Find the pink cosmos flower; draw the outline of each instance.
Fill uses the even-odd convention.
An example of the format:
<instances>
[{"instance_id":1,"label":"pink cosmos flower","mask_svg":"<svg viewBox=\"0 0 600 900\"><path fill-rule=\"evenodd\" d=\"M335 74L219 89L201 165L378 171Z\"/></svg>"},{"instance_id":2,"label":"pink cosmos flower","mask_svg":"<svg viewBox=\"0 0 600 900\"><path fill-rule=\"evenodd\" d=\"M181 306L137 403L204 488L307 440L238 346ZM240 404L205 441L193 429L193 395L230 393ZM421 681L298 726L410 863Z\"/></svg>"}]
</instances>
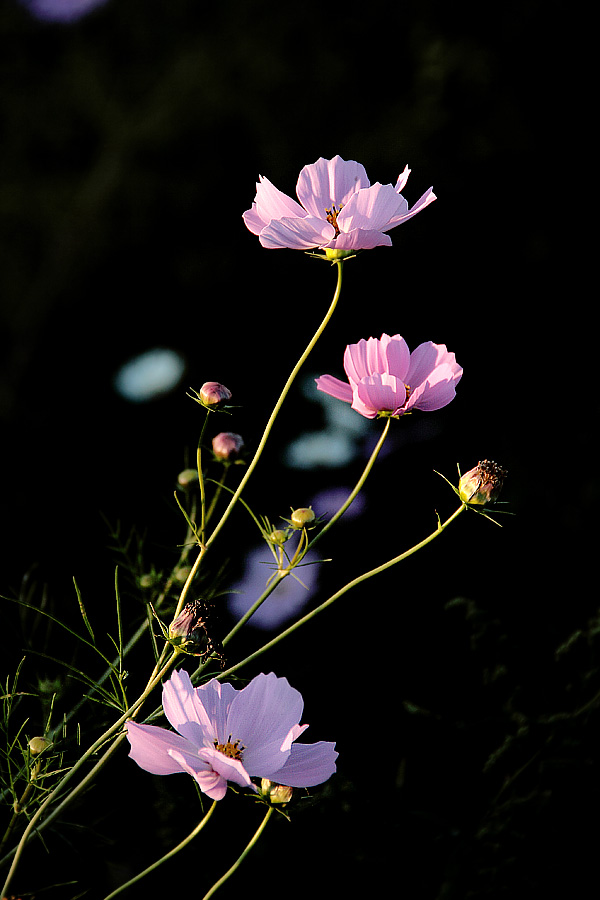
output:
<instances>
[{"instance_id":1,"label":"pink cosmos flower","mask_svg":"<svg viewBox=\"0 0 600 900\"><path fill-rule=\"evenodd\" d=\"M377 183L371 186L363 165L337 156L330 160L319 158L314 164L305 166L299 176L296 189L300 204L276 188L268 179L260 176L254 203L243 215L244 222L250 231L258 236L263 247L270 249L286 248L307 250L317 248L332 251L353 251L391 245L391 238L385 233L415 215L437 198L430 187L411 209L401 194L411 170L406 166L395 185Z\"/></svg>"},{"instance_id":2,"label":"pink cosmos flower","mask_svg":"<svg viewBox=\"0 0 600 900\"><path fill-rule=\"evenodd\" d=\"M175 671L163 688L163 708L169 721L177 733L151 725L141 725L129 720L127 724L127 736L131 745L130 757L142 768L154 774L162 775L187 772L195 779L201 790L214 800L221 800L226 792L228 781L257 790L250 777L256 776L291 787L309 787L325 782L336 770L335 743L295 744L296 740L309 725L298 725L303 709L302 695L290 686L287 679L259 673L246 687L239 691L229 684L221 684L215 679L195 689L186 671Z\"/></svg>"},{"instance_id":3,"label":"pink cosmos flower","mask_svg":"<svg viewBox=\"0 0 600 900\"><path fill-rule=\"evenodd\" d=\"M431 411L445 407L455 397L455 388L461 377L463 370L456 362L454 353L448 352L445 345L429 342L421 343L411 355L405 340L398 334L392 337L384 333L380 339L370 338L347 346L344 356L344 368L349 382L344 382L330 375L324 375L316 380L317 388L331 396L351 404L352 408L367 418L382 416L398 417L416 409Z\"/></svg>"}]
</instances>

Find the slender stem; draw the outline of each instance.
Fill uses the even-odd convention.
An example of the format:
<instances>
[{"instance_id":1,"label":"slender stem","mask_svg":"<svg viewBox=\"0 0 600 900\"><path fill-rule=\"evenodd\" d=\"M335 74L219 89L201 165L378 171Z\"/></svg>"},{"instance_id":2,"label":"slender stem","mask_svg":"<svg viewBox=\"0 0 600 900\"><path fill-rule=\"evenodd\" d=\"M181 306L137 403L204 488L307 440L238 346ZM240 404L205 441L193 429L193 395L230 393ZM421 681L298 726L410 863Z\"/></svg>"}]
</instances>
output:
<instances>
[{"instance_id":1,"label":"slender stem","mask_svg":"<svg viewBox=\"0 0 600 900\"><path fill-rule=\"evenodd\" d=\"M80 783L73 789L51 813L45 815L47 809L57 798L84 763L124 725L127 720L137 714L141 706L163 677L179 654L174 652L165 665L160 670L155 669L144 691L131 707L88 748L49 794L28 823L14 852L14 858L0 896L5 896L26 844L33 831L41 832L92 780L109 759L126 736L123 731ZM38 822L43 816L43 820L38 827ZM0 865L6 860L2 859ZM5 859L10 858L10 853Z\"/></svg>"},{"instance_id":2,"label":"slender stem","mask_svg":"<svg viewBox=\"0 0 600 900\"><path fill-rule=\"evenodd\" d=\"M246 847L236 861L230 868L210 889L204 896L202 900L209 900L237 869L257 842L265 828L274 810L274 807L269 807L265 816L259 827Z\"/></svg>"},{"instance_id":3,"label":"slender stem","mask_svg":"<svg viewBox=\"0 0 600 900\"><path fill-rule=\"evenodd\" d=\"M378 456L389 431L391 418L387 417L383 431L361 475L354 488L344 503L331 519L305 547L301 555L299 551L304 541L301 540L288 567L288 571L300 561L315 544L343 514L351 504L362 488ZM224 647L249 619L289 573L284 574L278 574L267 586L265 590L232 628L222 642ZM198 676L206 665L204 664L197 668L193 674L192 679ZM306 542L306 530L302 533Z\"/></svg>"},{"instance_id":4,"label":"slender stem","mask_svg":"<svg viewBox=\"0 0 600 900\"><path fill-rule=\"evenodd\" d=\"M361 490L377 458L389 431L391 421L391 417L387 417L383 431L374 449L364 470L357 483L345 502L329 521L316 535L310 542L307 547L307 551L313 547L318 540L329 530L348 508Z\"/></svg>"},{"instance_id":5,"label":"slender stem","mask_svg":"<svg viewBox=\"0 0 600 900\"><path fill-rule=\"evenodd\" d=\"M444 523L439 523L437 529L424 539L399 555L379 566L366 572L352 580L321 604L301 618L278 635L241 661L219 674L219 679L224 678L238 670L276 645L282 640L310 621L317 615L326 609L350 590L372 577L381 573L407 558L426 546L436 538L466 509L467 505L463 503Z\"/></svg>"},{"instance_id":6,"label":"slender stem","mask_svg":"<svg viewBox=\"0 0 600 900\"><path fill-rule=\"evenodd\" d=\"M124 890L136 883L155 870L161 865L173 857L197 836L207 823L212 815L218 802L214 801L207 813L199 823L186 838L170 851L143 871L119 887L108 895L104 900L111 900Z\"/></svg>"},{"instance_id":7,"label":"slender stem","mask_svg":"<svg viewBox=\"0 0 600 900\"><path fill-rule=\"evenodd\" d=\"M197 446L197 465L200 493L201 512L200 539L201 545L204 545L205 538L206 516L206 501L205 486L202 468L202 463L201 459L202 453L202 443L208 419L210 413L207 409Z\"/></svg>"},{"instance_id":8,"label":"slender stem","mask_svg":"<svg viewBox=\"0 0 600 900\"><path fill-rule=\"evenodd\" d=\"M300 370L316 344L331 318L338 302L342 286L343 260L337 260L337 284L331 304L322 322L296 364L288 378L271 414L257 448L255 454L221 518L217 525L206 542L207 548L211 545L226 522L253 472L261 456L277 416Z\"/></svg>"}]
</instances>

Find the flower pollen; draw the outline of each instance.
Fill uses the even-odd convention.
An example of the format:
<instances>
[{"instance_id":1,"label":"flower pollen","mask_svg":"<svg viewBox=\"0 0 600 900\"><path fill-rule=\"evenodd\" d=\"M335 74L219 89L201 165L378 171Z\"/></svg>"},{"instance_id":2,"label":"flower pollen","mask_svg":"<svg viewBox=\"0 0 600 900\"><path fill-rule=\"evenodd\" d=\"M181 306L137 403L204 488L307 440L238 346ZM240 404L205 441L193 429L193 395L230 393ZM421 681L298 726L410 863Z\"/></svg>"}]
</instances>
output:
<instances>
[{"instance_id":1,"label":"flower pollen","mask_svg":"<svg viewBox=\"0 0 600 900\"><path fill-rule=\"evenodd\" d=\"M326 216L326 220L334 227L335 231L335 238L340 234L340 230L337 221L337 217L343 208L343 205L340 205L339 209L336 209L335 205L330 209L325 209Z\"/></svg>"},{"instance_id":2,"label":"flower pollen","mask_svg":"<svg viewBox=\"0 0 600 900\"><path fill-rule=\"evenodd\" d=\"M243 752L246 748L242 745L240 745L240 740L232 741L232 737L230 734L227 742L221 745L216 739L214 742L215 749L230 758L242 761L243 757Z\"/></svg>"}]
</instances>

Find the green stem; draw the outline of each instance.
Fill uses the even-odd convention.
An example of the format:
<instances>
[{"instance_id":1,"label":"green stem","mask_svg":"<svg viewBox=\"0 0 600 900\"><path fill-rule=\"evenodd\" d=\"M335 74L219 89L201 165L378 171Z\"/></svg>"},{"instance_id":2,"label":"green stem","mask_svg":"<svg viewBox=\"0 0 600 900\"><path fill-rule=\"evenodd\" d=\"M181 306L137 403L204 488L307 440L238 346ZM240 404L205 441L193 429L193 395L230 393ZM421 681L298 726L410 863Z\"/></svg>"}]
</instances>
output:
<instances>
[{"instance_id":1,"label":"green stem","mask_svg":"<svg viewBox=\"0 0 600 900\"><path fill-rule=\"evenodd\" d=\"M95 777L127 735L122 732L89 772L51 812L45 815L47 809L57 798L85 762L121 728L127 720L136 714L143 703L158 684L179 654L174 652L165 665L160 670L155 669L144 691L131 707L91 745L64 776L31 818L21 837L18 846L1 861L0 865L14 853L14 857L3 888L0 893L0 897L7 895L9 884L16 870L26 844L34 831L40 832L48 826L56 817ZM38 827L38 823L43 816L43 820Z\"/></svg>"},{"instance_id":2,"label":"green stem","mask_svg":"<svg viewBox=\"0 0 600 900\"><path fill-rule=\"evenodd\" d=\"M306 546L300 556L299 551L303 541L301 541L287 569L290 569L303 558L306 554L315 544L333 525L344 513L351 504L362 488L377 458L389 431L391 419L388 417L381 435L373 451L367 464L354 488L344 503L331 519ZM250 618L287 575L283 575L274 578L261 595L232 628L222 642L224 647ZM200 666L194 673L192 677L199 675L204 666Z\"/></svg>"},{"instance_id":3,"label":"green stem","mask_svg":"<svg viewBox=\"0 0 600 900\"><path fill-rule=\"evenodd\" d=\"M467 505L463 503L444 523L439 523L437 529L424 539L406 551L383 564L362 574L348 583L324 602L291 625L270 641L238 663L218 675L219 679L224 678L238 670L278 644L282 640L293 633L331 605L350 590L372 577L381 573L409 557L433 541L466 509Z\"/></svg>"},{"instance_id":4,"label":"green stem","mask_svg":"<svg viewBox=\"0 0 600 900\"><path fill-rule=\"evenodd\" d=\"M202 453L202 444L209 414L207 409L197 446L197 467L200 492L201 514L200 537L201 545L204 545L205 538L206 516L206 501L205 486L203 474L201 457Z\"/></svg>"},{"instance_id":5,"label":"green stem","mask_svg":"<svg viewBox=\"0 0 600 900\"><path fill-rule=\"evenodd\" d=\"M131 879L109 894L104 900L111 900L124 890L136 883L155 870L161 865L173 857L196 837L208 822L217 805L217 801L214 801L207 813L196 827L192 831L189 835L174 848L139 874Z\"/></svg>"},{"instance_id":6,"label":"green stem","mask_svg":"<svg viewBox=\"0 0 600 900\"><path fill-rule=\"evenodd\" d=\"M270 416L253 458L248 467L220 520L206 542L207 548L211 545L224 525L237 502L254 470L261 456L277 416L299 372L325 329L335 310L341 293L342 283L343 260L337 260L337 284L331 304L323 320L289 376Z\"/></svg>"},{"instance_id":7,"label":"green stem","mask_svg":"<svg viewBox=\"0 0 600 900\"><path fill-rule=\"evenodd\" d=\"M329 521L316 535L310 542L305 550L309 551L316 543L335 523L344 513L348 508L361 490L377 458L389 431L391 421L391 417L387 417L383 431L359 480L345 502Z\"/></svg>"},{"instance_id":8,"label":"green stem","mask_svg":"<svg viewBox=\"0 0 600 900\"><path fill-rule=\"evenodd\" d=\"M204 896L202 900L209 900L237 869L257 842L265 828L274 810L274 807L269 807L265 816L259 827L246 847L236 861L230 868L210 889Z\"/></svg>"}]
</instances>

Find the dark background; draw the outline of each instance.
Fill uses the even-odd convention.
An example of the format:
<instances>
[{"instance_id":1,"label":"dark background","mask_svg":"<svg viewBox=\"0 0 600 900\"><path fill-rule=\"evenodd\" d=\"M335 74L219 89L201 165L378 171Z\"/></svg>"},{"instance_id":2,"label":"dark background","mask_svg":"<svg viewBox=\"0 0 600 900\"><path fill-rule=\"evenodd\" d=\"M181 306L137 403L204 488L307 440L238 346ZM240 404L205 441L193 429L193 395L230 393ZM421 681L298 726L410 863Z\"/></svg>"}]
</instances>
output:
<instances>
[{"instance_id":1,"label":"dark background","mask_svg":"<svg viewBox=\"0 0 600 900\"><path fill-rule=\"evenodd\" d=\"M415 898L540 896L552 884L583 898L598 834L586 824L598 805L599 774L596 749L598 669L593 507L599 484L589 446L597 396L585 393L592 362L589 288L583 289L585 256L577 206L585 140L577 100L586 87L577 65L585 26L563 3L522 2L494 7L434 2L332 5L111 1L71 25L38 21L16 2L2 4L1 21L0 259L2 595L25 597L76 623L73 576L99 629L113 629L115 552L108 525L144 535L143 566L166 572L182 539L182 521L172 497L177 473L194 454L202 416L185 392L211 379L227 384L241 408L217 427L240 432L253 448L287 374L321 319L335 286L335 270L298 252L266 252L242 224L260 172L292 196L301 166L335 154L364 163L371 181L394 182L407 162L413 171L404 193L411 204L432 184L438 202L392 233L393 247L374 250L347 264L341 303L306 372L341 374L343 348L362 337L401 332L412 348L425 339L445 342L465 371L455 402L429 419L400 421L366 489L366 515L341 525L321 547L335 562L323 571L317 600L423 537L454 508L454 495L432 470L453 477L486 457L510 470L503 496L513 514L501 529L473 515L464 516L440 542L355 592L263 661L304 693L311 738L338 741L339 774L314 795L320 802L273 827L222 896L237 896L251 877L264 896L399 896ZM49 841L57 871L47 876L24 867L14 890L39 892L49 879L79 878L91 898L165 853L196 822L197 804L187 780L152 779L123 759L105 782L118 786L118 822L111 818L95 793L78 814L92 824L83 835L68 823ZM279 462L288 441L322 426L322 412L297 390L289 398L268 451L245 496L256 511L276 520L332 483L352 484L365 462L358 458L343 472L323 467L293 472ZM259 816L241 797L220 813L218 849L191 848L156 878L152 889L202 894L238 853ZM188 365L180 387L160 399L133 405L115 394L112 377L127 359L156 345L178 350ZM28 622L7 599L3 604L3 680L38 638L53 657L64 651L60 635L27 632ZM255 537L243 515L232 519L213 562L232 581ZM28 655L22 678L31 688L40 664ZM124 592L132 620L141 608L134 589ZM252 649L262 637L250 633L242 646Z\"/></svg>"}]
</instances>

